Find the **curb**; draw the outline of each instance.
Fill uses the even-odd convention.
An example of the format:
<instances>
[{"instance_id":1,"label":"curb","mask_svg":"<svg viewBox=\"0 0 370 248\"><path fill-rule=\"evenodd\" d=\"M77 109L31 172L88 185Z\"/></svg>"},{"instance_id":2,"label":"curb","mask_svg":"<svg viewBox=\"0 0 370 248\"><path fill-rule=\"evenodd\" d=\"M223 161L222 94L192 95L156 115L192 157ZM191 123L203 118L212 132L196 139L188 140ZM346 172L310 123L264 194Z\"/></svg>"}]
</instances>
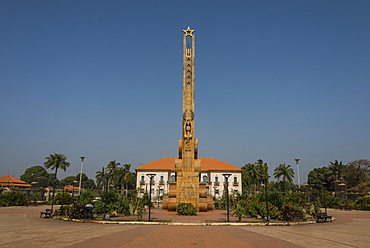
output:
<instances>
[{"instance_id":1,"label":"curb","mask_svg":"<svg viewBox=\"0 0 370 248\"><path fill-rule=\"evenodd\" d=\"M310 224L316 224L316 221L296 222L292 222L272 223L268 223L264 222L260 223L234 223L230 222L226 223L227 222L219 223L216 222L212 223L194 223L172 222L149 222L127 221L99 221L93 220L89 222L91 223L102 224L110 224L133 225L159 225L182 226L292 226ZM69 220L68 218L61 218L62 220L67 221L71 221L75 222L84 223L84 221L79 219L73 219Z\"/></svg>"}]
</instances>

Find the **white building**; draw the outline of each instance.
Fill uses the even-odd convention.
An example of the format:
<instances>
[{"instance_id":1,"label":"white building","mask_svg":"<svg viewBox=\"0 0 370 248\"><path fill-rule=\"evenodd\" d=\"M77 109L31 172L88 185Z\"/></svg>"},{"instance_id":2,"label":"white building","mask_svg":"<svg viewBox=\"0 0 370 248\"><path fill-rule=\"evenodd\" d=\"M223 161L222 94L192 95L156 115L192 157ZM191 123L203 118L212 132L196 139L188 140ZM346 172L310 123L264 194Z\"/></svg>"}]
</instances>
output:
<instances>
[{"instance_id":1,"label":"white building","mask_svg":"<svg viewBox=\"0 0 370 248\"><path fill-rule=\"evenodd\" d=\"M218 198L222 197L225 185L226 187L224 176L221 174L231 174L228 180L229 184L229 190L230 194L239 192L241 195L242 191L242 182L241 178L242 170L228 163L212 158L200 158L201 162L201 168L200 181L207 183L208 194ZM136 169L137 175L137 186L142 192L149 191L149 183L150 179L146 174L155 174L151 187L152 189L152 195L153 199L158 199L158 197L168 193L169 182L176 181L175 164L175 158L162 158L162 159L145 164Z\"/></svg>"}]
</instances>

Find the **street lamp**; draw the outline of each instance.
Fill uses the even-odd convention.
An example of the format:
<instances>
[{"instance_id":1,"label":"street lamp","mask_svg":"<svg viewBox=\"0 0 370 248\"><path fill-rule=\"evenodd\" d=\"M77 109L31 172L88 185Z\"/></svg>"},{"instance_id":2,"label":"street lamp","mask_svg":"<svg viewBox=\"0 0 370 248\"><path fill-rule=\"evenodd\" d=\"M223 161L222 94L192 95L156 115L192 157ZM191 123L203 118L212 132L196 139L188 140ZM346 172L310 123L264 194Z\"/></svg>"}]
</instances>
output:
<instances>
[{"instance_id":1,"label":"street lamp","mask_svg":"<svg viewBox=\"0 0 370 248\"><path fill-rule=\"evenodd\" d=\"M299 186L300 184L300 176L298 162L299 164L300 159L296 158L298 159L293 159L296 161L297 171L297 175L298 177L297 178L297 182Z\"/></svg>"},{"instance_id":2,"label":"street lamp","mask_svg":"<svg viewBox=\"0 0 370 248\"><path fill-rule=\"evenodd\" d=\"M224 176L226 183L226 196L227 200L226 198L227 202L227 222L230 222L229 217L229 191L228 182L228 178L233 174L221 174Z\"/></svg>"},{"instance_id":3,"label":"street lamp","mask_svg":"<svg viewBox=\"0 0 370 248\"><path fill-rule=\"evenodd\" d=\"M54 181L54 185L52 199L51 213L53 214L54 204L55 198L55 194L56 184L58 180L58 179L55 178L53 181Z\"/></svg>"},{"instance_id":4,"label":"street lamp","mask_svg":"<svg viewBox=\"0 0 370 248\"><path fill-rule=\"evenodd\" d=\"M74 180L72 183L72 200L74 197L74 184L78 182L79 181Z\"/></svg>"},{"instance_id":5,"label":"street lamp","mask_svg":"<svg viewBox=\"0 0 370 248\"><path fill-rule=\"evenodd\" d=\"M81 193L81 188L82 178L82 174L83 164L85 157L80 157L81 159L80 173L79 186L79 197Z\"/></svg>"},{"instance_id":6,"label":"street lamp","mask_svg":"<svg viewBox=\"0 0 370 248\"><path fill-rule=\"evenodd\" d=\"M112 176L108 173L107 173L105 174L104 175L104 176L106 180L106 187L105 191L106 191L104 202L104 220L107 219L108 219L106 212L106 208L107 202L106 204L107 199L108 189L108 185L109 177Z\"/></svg>"},{"instance_id":7,"label":"street lamp","mask_svg":"<svg viewBox=\"0 0 370 248\"><path fill-rule=\"evenodd\" d=\"M150 186L149 189L150 187L149 194L149 211L148 220L150 223L151 219L150 217L151 213L151 189L152 181L154 177L157 174L145 174L150 178L149 185Z\"/></svg>"},{"instance_id":8,"label":"street lamp","mask_svg":"<svg viewBox=\"0 0 370 248\"><path fill-rule=\"evenodd\" d=\"M326 184L328 183L325 182L320 183L323 185L324 193L324 197L325 211L326 216L327 214L327 209L326 194Z\"/></svg>"},{"instance_id":9,"label":"street lamp","mask_svg":"<svg viewBox=\"0 0 370 248\"><path fill-rule=\"evenodd\" d=\"M161 186L158 186L158 199L157 200L158 206L159 208L159 204L160 192Z\"/></svg>"},{"instance_id":10,"label":"street lamp","mask_svg":"<svg viewBox=\"0 0 370 248\"><path fill-rule=\"evenodd\" d=\"M269 221L269 215L268 200L268 188L267 183L268 185L268 180L270 176L266 175L264 176L265 182L265 188L266 204L266 221Z\"/></svg>"}]
</instances>

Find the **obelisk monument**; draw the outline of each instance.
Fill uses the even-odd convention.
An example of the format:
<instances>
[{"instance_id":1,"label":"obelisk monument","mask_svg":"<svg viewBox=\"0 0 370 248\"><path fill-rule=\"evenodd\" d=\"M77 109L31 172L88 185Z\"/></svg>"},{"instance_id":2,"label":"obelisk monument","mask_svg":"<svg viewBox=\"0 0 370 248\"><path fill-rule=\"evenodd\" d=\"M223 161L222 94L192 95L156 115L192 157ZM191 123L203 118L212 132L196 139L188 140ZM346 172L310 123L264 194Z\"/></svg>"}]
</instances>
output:
<instances>
[{"instance_id":1,"label":"obelisk monument","mask_svg":"<svg viewBox=\"0 0 370 248\"><path fill-rule=\"evenodd\" d=\"M194 138L194 118L195 114L194 91L195 77L194 73L195 65L194 61L195 57L195 37L194 30L189 27L184 31L183 40L183 75L182 112L182 138L178 141L179 151L178 159L175 160L176 182L170 182L169 195L163 199L163 209L167 209L171 211L176 211L176 206L180 203L192 203L198 211L205 211L213 209L213 201L212 197L207 197L207 191L205 183L200 181L201 162L198 158L198 140Z\"/></svg>"}]
</instances>

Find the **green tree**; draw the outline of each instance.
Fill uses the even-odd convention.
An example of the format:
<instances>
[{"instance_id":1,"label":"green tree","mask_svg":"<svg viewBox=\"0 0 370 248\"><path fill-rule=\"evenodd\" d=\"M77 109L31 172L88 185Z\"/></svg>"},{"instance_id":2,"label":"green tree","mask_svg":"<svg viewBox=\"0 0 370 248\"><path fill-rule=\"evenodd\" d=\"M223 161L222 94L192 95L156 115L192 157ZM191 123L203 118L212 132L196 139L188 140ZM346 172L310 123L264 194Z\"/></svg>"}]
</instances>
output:
<instances>
[{"instance_id":1,"label":"green tree","mask_svg":"<svg viewBox=\"0 0 370 248\"><path fill-rule=\"evenodd\" d=\"M77 176L69 176L65 177L65 178L61 180L64 185L71 185L75 187L79 187L78 186L79 177L78 179Z\"/></svg>"},{"instance_id":2,"label":"green tree","mask_svg":"<svg viewBox=\"0 0 370 248\"><path fill-rule=\"evenodd\" d=\"M105 181L104 177L105 173L105 168L103 167L101 171L97 171L96 174L96 181L97 187L102 189L104 190Z\"/></svg>"},{"instance_id":3,"label":"green tree","mask_svg":"<svg viewBox=\"0 0 370 248\"><path fill-rule=\"evenodd\" d=\"M279 166L275 168L274 173L274 178L278 179L279 181L281 178L284 184L284 191L286 194L286 182L292 182L294 177L294 171L292 167L291 169L291 165L285 165L285 162L284 164L280 164Z\"/></svg>"},{"instance_id":4,"label":"green tree","mask_svg":"<svg viewBox=\"0 0 370 248\"><path fill-rule=\"evenodd\" d=\"M358 185L362 183L370 180L370 161L365 159L359 159L361 160L357 160L349 162L344 170L343 175L344 179L346 180L348 184L348 188L350 188Z\"/></svg>"},{"instance_id":5,"label":"green tree","mask_svg":"<svg viewBox=\"0 0 370 248\"><path fill-rule=\"evenodd\" d=\"M48 178L48 173L44 167L40 166L33 166L31 167L26 169L23 175L21 175L20 179L30 184L34 181L34 178L39 177L44 177Z\"/></svg>"},{"instance_id":6,"label":"green tree","mask_svg":"<svg viewBox=\"0 0 370 248\"><path fill-rule=\"evenodd\" d=\"M111 185L112 183L115 187L117 184L117 175L118 169L120 165L120 163L119 163L114 160L112 160L112 162L111 160L107 166L107 167L106 171L111 175L110 179L111 177Z\"/></svg>"},{"instance_id":7,"label":"green tree","mask_svg":"<svg viewBox=\"0 0 370 248\"><path fill-rule=\"evenodd\" d=\"M131 164L125 164L121 167L123 168L118 168L117 172L118 184L120 184L121 188L121 191L125 190L126 192L131 189L135 189L136 187L135 183L136 179L136 174L130 171Z\"/></svg>"},{"instance_id":8,"label":"green tree","mask_svg":"<svg viewBox=\"0 0 370 248\"><path fill-rule=\"evenodd\" d=\"M315 168L309 172L308 177L308 184L312 186L313 188L318 189L322 189L323 187L322 183L326 183L329 187L330 183L330 179L329 178L331 174L331 173L330 169L327 167L323 167L319 168Z\"/></svg>"},{"instance_id":9,"label":"green tree","mask_svg":"<svg viewBox=\"0 0 370 248\"><path fill-rule=\"evenodd\" d=\"M70 165L70 163L66 161L67 157L63 154L59 154L55 153L54 154L50 154L49 157L44 158L47 160L44 163L44 167L47 169L55 170L55 179L57 179L57 173L58 169L62 169L64 172Z\"/></svg>"},{"instance_id":10,"label":"green tree","mask_svg":"<svg viewBox=\"0 0 370 248\"><path fill-rule=\"evenodd\" d=\"M82 175L81 180L82 178L81 184L83 189L94 189L96 186L94 180L88 178L86 174L82 173ZM78 178L77 182L78 181L79 181L80 176L80 172L79 174L77 174L75 178Z\"/></svg>"},{"instance_id":11,"label":"green tree","mask_svg":"<svg viewBox=\"0 0 370 248\"><path fill-rule=\"evenodd\" d=\"M343 161L338 162L338 160L333 161L335 162L330 162L328 166L328 167L331 172L331 174L328 179L331 181L340 180L340 177L341 179L343 173L346 166L341 162Z\"/></svg>"},{"instance_id":12,"label":"green tree","mask_svg":"<svg viewBox=\"0 0 370 248\"><path fill-rule=\"evenodd\" d=\"M243 180L247 181L250 189L251 193L253 184L256 188L260 186L260 184L264 181L266 176L268 176L268 167L267 163L263 163L263 159L260 159L256 161L258 162L253 163L249 163L242 167L241 169L243 170L242 173Z\"/></svg>"}]
</instances>

